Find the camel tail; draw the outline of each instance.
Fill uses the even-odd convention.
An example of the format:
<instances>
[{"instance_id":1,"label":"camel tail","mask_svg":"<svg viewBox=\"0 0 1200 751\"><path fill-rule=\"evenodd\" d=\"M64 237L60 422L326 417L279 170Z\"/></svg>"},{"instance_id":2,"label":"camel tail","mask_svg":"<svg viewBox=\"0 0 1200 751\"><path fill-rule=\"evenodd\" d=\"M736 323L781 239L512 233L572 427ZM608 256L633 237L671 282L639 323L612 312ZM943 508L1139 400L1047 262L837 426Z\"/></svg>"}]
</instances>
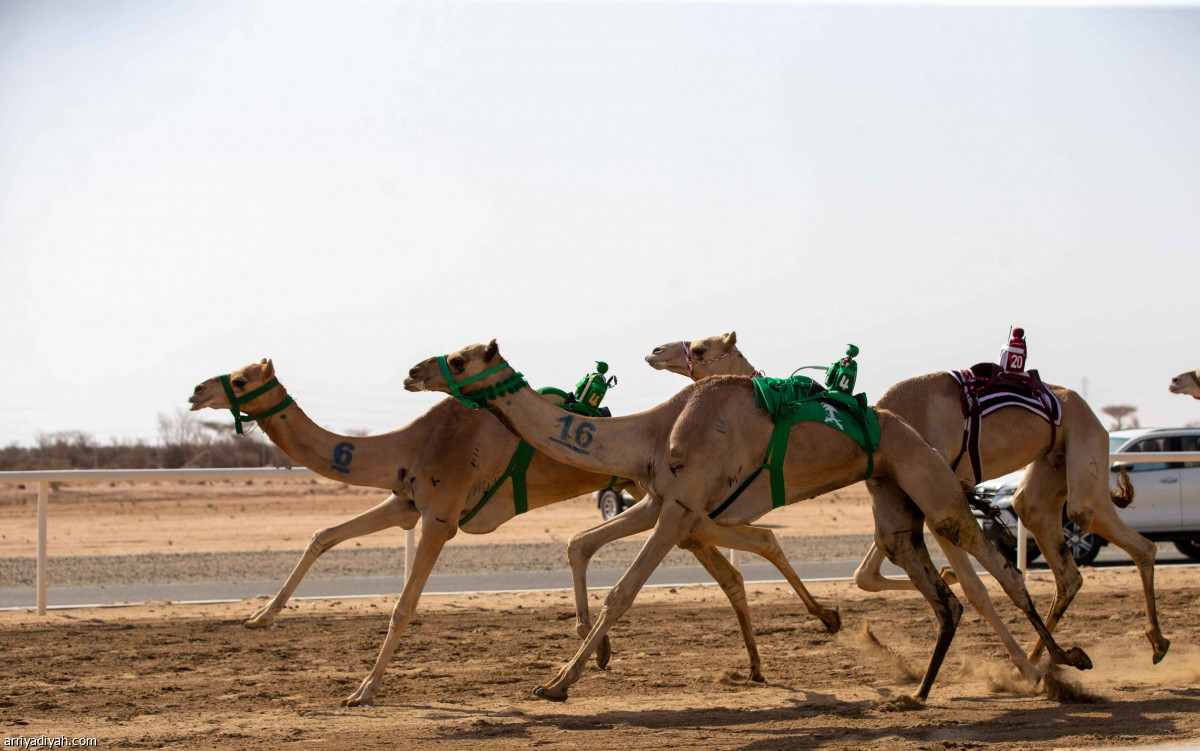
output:
<instances>
[{"instance_id":1,"label":"camel tail","mask_svg":"<svg viewBox=\"0 0 1200 751\"><path fill-rule=\"evenodd\" d=\"M1127 471L1125 467L1121 467L1116 489L1110 492L1110 496L1113 504L1119 508L1125 508L1131 505L1134 500L1134 489L1129 479Z\"/></svg>"}]
</instances>

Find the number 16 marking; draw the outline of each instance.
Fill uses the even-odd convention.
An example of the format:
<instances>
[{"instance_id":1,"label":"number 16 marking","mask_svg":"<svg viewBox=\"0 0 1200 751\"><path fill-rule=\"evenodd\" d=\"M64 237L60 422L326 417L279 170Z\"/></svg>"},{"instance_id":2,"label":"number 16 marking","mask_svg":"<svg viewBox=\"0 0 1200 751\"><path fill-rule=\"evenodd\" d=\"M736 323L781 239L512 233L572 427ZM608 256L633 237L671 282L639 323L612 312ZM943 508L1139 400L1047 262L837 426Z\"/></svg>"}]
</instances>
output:
<instances>
[{"instance_id":1,"label":"number 16 marking","mask_svg":"<svg viewBox=\"0 0 1200 751\"><path fill-rule=\"evenodd\" d=\"M587 421L581 421L571 437L571 429L574 419L574 415L567 415L555 421L564 424L559 438L548 436L549 441L565 446L575 452L586 455L591 453L586 449L592 443L594 436L595 424ZM567 439L573 437L573 444Z\"/></svg>"}]
</instances>

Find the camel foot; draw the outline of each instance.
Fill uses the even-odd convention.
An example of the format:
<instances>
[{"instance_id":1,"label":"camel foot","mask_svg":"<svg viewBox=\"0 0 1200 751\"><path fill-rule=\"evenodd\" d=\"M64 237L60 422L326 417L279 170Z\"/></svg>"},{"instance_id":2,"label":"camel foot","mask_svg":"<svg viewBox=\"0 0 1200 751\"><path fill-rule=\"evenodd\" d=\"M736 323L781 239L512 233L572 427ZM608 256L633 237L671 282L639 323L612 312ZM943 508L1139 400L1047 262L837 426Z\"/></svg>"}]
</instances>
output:
<instances>
[{"instance_id":1,"label":"camel foot","mask_svg":"<svg viewBox=\"0 0 1200 751\"><path fill-rule=\"evenodd\" d=\"M841 621L839 612L836 608L832 610L826 610L818 616L825 626L828 633L833 634L837 633L841 627Z\"/></svg>"},{"instance_id":2,"label":"camel foot","mask_svg":"<svg viewBox=\"0 0 1200 751\"><path fill-rule=\"evenodd\" d=\"M921 710L926 708L925 699L919 696L902 695L886 700L880 700L875 707L880 711L891 712Z\"/></svg>"},{"instance_id":3,"label":"camel foot","mask_svg":"<svg viewBox=\"0 0 1200 751\"><path fill-rule=\"evenodd\" d=\"M1153 649L1153 664L1159 664L1168 652L1171 641L1160 635L1156 638L1150 637Z\"/></svg>"},{"instance_id":4,"label":"camel foot","mask_svg":"<svg viewBox=\"0 0 1200 751\"><path fill-rule=\"evenodd\" d=\"M611 645L607 633L601 640L596 651L596 663L600 669L605 669L611 658Z\"/></svg>"},{"instance_id":5,"label":"camel foot","mask_svg":"<svg viewBox=\"0 0 1200 751\"><path fill-rule=\"evenodd\" d=\"M764 684L766 683L765 676L758 670L753 670L750 675L749 680L756 683Z\"/></svg>"},{"instance_id":6,"label":"camel foot","mask_svg":"<svg viewBox=\"0 0 1200 751\"><path fill-rule=\"evenodd\" d=\"M274 622L275 614L271 612L269 607L264 607L251 615L243 624L245 628L252 629L264 629L272 626Z\"/></svg>"},{"instance_id":7,"label":"camel foot","mask_svg":"<svg viewBox=\"0 0 1200 751\"><path fill-rule=\"evenodd\" d=\"M568 697L565 691L560 695L550 693L550 690L542 686L538 686L532 692L534 696L548 701L557 702L565 702Z\"/></svg>"},{"instance_id":8,"label":"camel foot","mask_svg":"<svg viewBox=\"0 0 1200 751\"><path fill-rule=\"evenodd\" d=\"M1061 663L1074 667L1080 670L1087 670L1093 667L1092 662L1087 654L1079 647L1072 647L1064 652Z\"/></svg>"},{"instance_id":9,"label":"camel foot","mask_svg":"<svg viewBox=\"0 0 1200 751\"><path fill-rule=\"evenodd\" d=\"M341 702L341 706L346 707L371 706L375 706L374 695L374 691L370 685L370 678L368 677L355 692Z\"/></svg>"}]
</instances>

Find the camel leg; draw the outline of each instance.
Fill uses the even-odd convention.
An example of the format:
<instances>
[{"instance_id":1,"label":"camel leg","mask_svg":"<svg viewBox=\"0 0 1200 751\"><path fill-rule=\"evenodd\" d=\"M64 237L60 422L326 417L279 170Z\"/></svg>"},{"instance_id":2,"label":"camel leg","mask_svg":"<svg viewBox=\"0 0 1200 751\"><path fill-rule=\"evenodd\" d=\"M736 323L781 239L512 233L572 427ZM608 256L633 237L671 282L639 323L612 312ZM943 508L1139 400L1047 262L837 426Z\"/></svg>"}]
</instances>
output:
<instances>
[{"instance_id":1,"label":"camel leg","mask_svg":"<svg viewBox=\"0 0 1200 751\"><path fill-rule=\"evenodd\" d=\"M962 613L962 607L933 565L924 542L922 515L900 488L891 482L872 480L867 483L871 497L876 526L875 533L876 545L894 563L904 569L915 586L930 604L938 621L938 633L928 666L914 698L922 702L926 699L948 651Z\"/></svg>"},{"instance_id":2,"label":"camel leg","mask_svg":"<svg viewBox=\"0 0 1200 751\"><path fill-rule=\"evenodd\" d=\"M1157 664L1165 657L1171 642L1163 636L1158 619L1154 587L1154 570L1156 558L1156 545L1133 530L1119 517L1109 498L1103 498L1095 510L1088 525L1080 525L1085 531L1099 535L1129 554L1137 566L1143 587L1146 606L1146 625L1145 634L1153 646L1153 664ZM1068 507L1068 516L1078 524L1071 503Z\"/></svg>"},{"instance_id":3,"label":"camel leg","mask_svg":"<svg viewBox=\"0 0 1200 751\"><path fill-rule=\"evenodd\" d=\"M400 637L414 614L423 589L444 545L458 529L430 514L422 518L422 530L418 544L415 563L391 616L388 631L373 669L363 680L357 690L342 702L343 706L373 705L375 696Z\"/></svg>"},{"instance_id":4,"label":"camel leg","mask_svg":"<svg viewBox=\"0 0 1200 751\"><path fill-rule=\"evenodd\" d=\"M996 611L985 586L976 573L970 559L964 551L935 534L935 538L950 563L952 571L956 572L958 581L962 586L965 595L971 604L988 623L1000 638L1010 656L1010 660L1026 680L1036 681L1038 677L1035 667L1013 636ZM942 579L946 581L946 575L943 569ZM1051 625L1047 622L1047 628L1052 629Z\"/></svg>"},{"instance_id":5,"label":"camel leg","mask_svg":"<svg viewBox=\"0 0 1200 751\"><path fill-rule=\"evenodd\" d=\"M1146 605L1146 625L1145 634L1152 645L1154 665L1158 663L1165 657L1171 642L1163 636L1158 620L1154 587L1154 570L1156 558L1156 545L1133 530L1120 518L1110 500L1104 498L1093 514L1088 525L1080 524L1073 512L1072 504L1068 504L1068 516L1088 532L1097 534L1124 550L1134 561L1141 577Z\"/></svg>"},{"instance_id":6,"label":"camel leg","mask_svg":"<svg viewBox=\"0 0 1200 751\"><path fill-rule=\"evenodd\" d=\"M608 631L628 609L651 574L671 549L687 535L703 514L686 507L676 499L661 504L658 524L630 567L609 593L596 624L571 660L564 666L553 680L534 689L534 696L553 701L566 701L569 686L577 681L587 660Z\"/></svg>"},{"instance_id":7,"label":"camel leg","mask_svg":"<svg viewBox=\"0 0 1200 751\"><path fill-rule=\"evenodd\" d=\"M608 543L652 528L658 519L660 503L649 498L641 501L617 516L583 532L577 533L570 538L567 549L569 564L571 568L576 607L577 633L581 638L587 638L592 626L587 595L587 568L591 558L599 548ZM606 634L596 650L597 664L602 669L607 665L611 656L611 644Z\"/></svg>"},{"instance_id":8,"label":"camel leg","mask_svg":"<svg viewBox=\"0 0 1200 751\"><path fill-rule=\"evenodd\" d=\"M971 554L1000 584L1013 602L1026 616L1040 637L1046 641L1053 662L1070 665L1079 669L1091 669L1091 661L1083 650L1077 647L1065 651L1054 641L1025 587L1020 572L1007 561L986 539L968 509L967 504L950 508L935 508L938 517L930 516L930 528L937 534Z\"/></svg>"},{"instance_id":9,"label":"camel leg","mask_svg":"<svg viewBox=\"0 0 1200 751\"><path fill-rule=\"evenodd\" d=\"M787 580L804 603L810 614L822 621L829 633L836 633L840 628L840 616L837 610L822 607L811 595L786 558L773 532L765 528L746 525L728 527L719 525L707 518L703 518L694 536L708 545L728 547L758 554L773 564Z\"/></svg>"},{"instance_id":10,"label":"camel leg","mask_svg":"<svg viewBox=\"0 0 1200 751\"><path fill-rule=\"evenodd\" d=\"M277 594L264 606L251 615L243 625L247 628L265 628L271 625L288 601L309 569L324 552L345 541L370 534L392 526L403 526L407 516L415 523L415 513L405 513L407 502L392 494L383 502L363 513L341 524L320 530L313 534L301 558Z\"/></svg>"},{"instance_id":11,"label":"camel leg","mask_svg":"<svg viewBox=\"0 0 1200 751\"><path fill-rule=\"evenodd\" d=\"M1052 633L1082 584L1082 577L1065 543L1062 520L1062 511L1067 493L1067 479L1062 467L1056 468L1044 457L1032 464L1025 474L1013 500L1013 509L1033 536L1055 580L1056 589L1045 620L1047 628ZM1037 662L1045 646L1040 636L1029 654L1029 660Z\"/></svg>"},{"instance_id":12,"label":"camel leg","mask_svg":"<svg viewBox=\"0 0 1200 751\"><path fill-rule=\"evenodd\" d=\"M1145 633L1152 645L1154 665L1161 661L1171 644L1162 634L1158 621L1154 590L1155 545L1129 527L1119 516L1111 500L1106 477L1102 471L1093 472L1090 463L1079 473L1077 463L1070 465L1066 474L1056 471L1039 461L1033 465L1014 500L1014 507L1024 520L1030 516L1029 526L1056 578L1056 593L1045 622L1052 632L1082 584L1082 578L1065 544L1062 529L1061 507L1063 498L1068 496L1067 517L1086 532L1097 534L1126 551L1137 565L1142 582L1146 602L1147 622ZM1040 639L1029 655L1035 661L1044 647ZM1027 483L1029 487L1025 498L1020 497Z\"/></svg>"},{"instance_id":13,"label":"camel leg","mask_svg":"<svg viewBox=\"0 0 1200 751\"><path fill-rule=\"evenodd\" d=\"M750 680L760 683L766 682L762 672L762 666L751 619L742 575L716 548L696 542L692 543L685 541L684 545L699 561L720 586L734 608L745 645L749 654L750 670Z\"/></svg>"}]
</instances>

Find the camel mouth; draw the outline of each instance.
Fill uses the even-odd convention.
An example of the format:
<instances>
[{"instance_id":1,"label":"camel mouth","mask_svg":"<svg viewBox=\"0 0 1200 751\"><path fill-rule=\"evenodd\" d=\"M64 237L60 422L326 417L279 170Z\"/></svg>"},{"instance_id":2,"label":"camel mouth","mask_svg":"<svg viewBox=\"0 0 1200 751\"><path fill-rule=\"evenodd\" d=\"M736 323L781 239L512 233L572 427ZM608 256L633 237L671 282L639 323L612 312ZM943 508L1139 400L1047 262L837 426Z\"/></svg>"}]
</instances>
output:
<instances>
[{"instance_id":1,"label":"camel mouth","mask_svg":"<svg viewBox=\"0 0 1200 751\"><path fill-rule=\"evenodd\" d=\"M197 411L203 408L211 399L211 397L207 395L201 396L194 395L188 399L189 404L191 405L189 411Z\"/></svg>"},{"instance_id":2,"label":"camel mouth","mask_svg":"<svg viewBox=\"0 0 1200 751\"><path fill-rule=\"evenodd\" d=\"M650 354L643 359L653 368L657 370L664 370L668 365L670 360L663 359L656 355Z\"/></svg>"},{"instance_id":3,"label":"camel mouth","mask_svg":"<svg viewBox=\"0 0 1200 751\"><path fill-rule=\"evenodd\" d=\"M424 380L416 380L410 377L411 378L406 378L403 384L405 390L412 392L421 392L428 391Z\"/></svg>"}]
</instances>

